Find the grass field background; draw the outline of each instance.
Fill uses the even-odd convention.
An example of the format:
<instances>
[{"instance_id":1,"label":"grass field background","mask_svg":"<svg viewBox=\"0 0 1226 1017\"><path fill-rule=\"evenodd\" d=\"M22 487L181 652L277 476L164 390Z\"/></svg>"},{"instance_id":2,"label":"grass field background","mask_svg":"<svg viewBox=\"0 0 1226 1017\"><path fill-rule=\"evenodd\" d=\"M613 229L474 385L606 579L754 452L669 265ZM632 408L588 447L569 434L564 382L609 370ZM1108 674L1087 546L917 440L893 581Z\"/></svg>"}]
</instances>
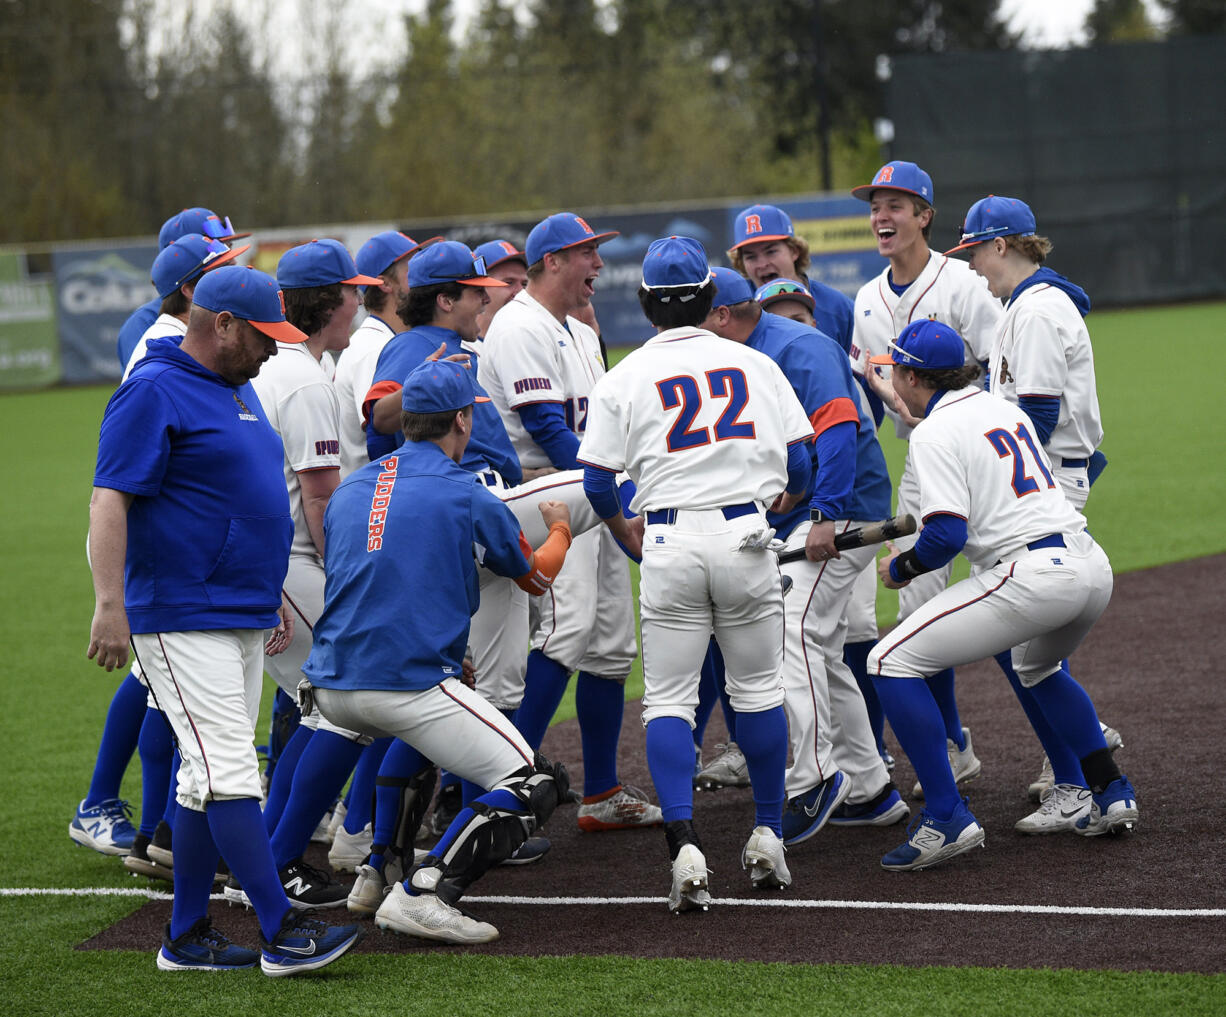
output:
<instances>
[{"instance_id":1,"label":"grass field background","mask_svg":"<svg viewBox=\"0 0 1226 1017\"><path fill-rule=\"evenodd\" d=\"M453 954L423 957L364 956L347 959L322 977L272 981L258 976L170 976L155 971L152 952L75 952L74 946L140 905L136 897L2 895L0 982L6 1011L16 1014L69 1013L211 1015L258 1012L274 1014L585 1014L618 1015L732 1013L908 1015L952 1009L971 1014L1146 1013L1219 1014L1226 1010L1226 976L836 966L630 960L624 958L504 959ZM0 490L0 539L4 562L0 614L5 650L0 672L0 803L0 890L145 887L126 876L118 862L72 845L65 829L88 784L106 706L119 680L84 660L93 598L83 550L97 431L109 391L93 388L0 396L0 431L9 443L13 467ZM1219 523L1226 483L1220 461L1223 433L1217 372L1206 356L1226 332L1226 303L1093 314L1091 323L1110 466L1094 489L1089 508L1090 526L1120 572L1226 551L1226 533ZM896 478L904 448L892 437L882 440ZM123 795L139 803L139 766L131 766ZM883 594L878 613L887 622L896 608Z\"/></svg>"}]
</instances>

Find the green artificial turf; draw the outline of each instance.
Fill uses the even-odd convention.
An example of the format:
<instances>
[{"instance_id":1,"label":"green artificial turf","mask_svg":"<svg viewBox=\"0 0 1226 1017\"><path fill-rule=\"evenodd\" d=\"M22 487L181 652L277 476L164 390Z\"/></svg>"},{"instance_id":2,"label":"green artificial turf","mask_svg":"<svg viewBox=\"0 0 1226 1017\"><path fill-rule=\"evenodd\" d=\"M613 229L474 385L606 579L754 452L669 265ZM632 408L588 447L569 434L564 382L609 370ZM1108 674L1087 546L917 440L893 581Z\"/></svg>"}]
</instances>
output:
<instances>
[{"instance_id":1,"label":"green artificial turf","mask_svg":"<svg viewBox=\"0 0 1226 1017\"><path fill-rule=\"evenodd\" d=\"M1155 1013L1220 1014L1226 1011L1226 984L1221 976L836 966L580 958L509 959L464 955L356 956L317 977L271 981L251 972L216 976L168 975L155 972L152 953L92 952L73 948L139 905L132 897L1 897L0 983L6 1011L16 1014L71 1013L209 1015L236 1013L586 1014L619 1015L736 1013L901 1016L951 1011L975 1014ZM102 672L84 659L93 597L83 550L98 424L109 392L91 388L0 396L0 430L8 439L11 469L0 489L0 545L3 549L0 614L5 651L0 668L0 801L0 889L138 887L115 862L73 845L65 834L75 806L87 787L104 715L120 676ZM1225 485L1218 456L1222 442L1215 370L1205 357L1226 330L1226 303L1092 314L1091 320L1110 467L1092 493L1088 513L1092 529L1120 572L1226 551L1226 533L1217 524ZM902 445L889 436L883 440L894 477L901 468ZM139 802L139 766L131 766L123 795ZM887 622L895 609L882 592L878 615ZM627 696L642 694L637 669ZM558 718L574 715L568 702Z\"/></svg>"}]
</instances>

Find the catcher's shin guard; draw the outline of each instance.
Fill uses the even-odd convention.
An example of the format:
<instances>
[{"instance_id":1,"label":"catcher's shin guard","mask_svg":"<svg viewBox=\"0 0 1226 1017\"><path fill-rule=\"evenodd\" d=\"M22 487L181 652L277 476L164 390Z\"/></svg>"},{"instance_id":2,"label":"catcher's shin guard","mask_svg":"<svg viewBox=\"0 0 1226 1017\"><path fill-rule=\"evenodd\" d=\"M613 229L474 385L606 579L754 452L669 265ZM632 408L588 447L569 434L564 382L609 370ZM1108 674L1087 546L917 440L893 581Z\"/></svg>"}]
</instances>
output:
<instances>
[{"instance_id":1,"label":"catcher's shin guard","mask_svg":"<svg viewBox=\"0 0 1226 1017\"><path fill-rule=\"evenodd\" d=\"M437 769L432 765L427 765L409 777L391 777L381 776L376 778L376 787L399 787L399 805L394 833L387 846L397 855L412 861L413 845L431 800L437 777Z\"/></svg>"},{"instance_id":2,"label":"catcher's shin guard","mask_svg":"<svg viewBox=\"0 0 1226 1017\"><path fill-rule=\"evenodd\" d=\"M537 829L548 819L569 788L569 781L565 768L538 755L535 766L518 771L500 786L479 797L461 811L449 833L420 864L412 879L413 885L421 889L433 889L443 899L454 904L468 887L490 868L506 859ZM439 875L424 870L436 870Z\"/></svg>"}]
</instances>

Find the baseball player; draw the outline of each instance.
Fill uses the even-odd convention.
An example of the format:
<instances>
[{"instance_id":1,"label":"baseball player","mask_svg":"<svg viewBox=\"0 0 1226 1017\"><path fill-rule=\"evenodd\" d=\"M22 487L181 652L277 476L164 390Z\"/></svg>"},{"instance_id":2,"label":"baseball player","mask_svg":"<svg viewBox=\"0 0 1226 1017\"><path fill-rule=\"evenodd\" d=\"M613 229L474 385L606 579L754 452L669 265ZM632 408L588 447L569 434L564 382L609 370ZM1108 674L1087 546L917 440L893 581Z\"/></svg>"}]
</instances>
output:
<instances>
[{"instance_id":1,"label":"baseball player","mask_svg":"<svg viewBox=\"0 0 1226 1017\"><path fill-rule=\"evenodd\" d=\"M1082 773L1075 832L1088 837L1133 828L1139 818L1134 790L1113 761L1090 698L1069 673L1064 659L1079 645L1108 604L1113 582L1110 561L1086 530L1085 518L1067 501L1023 410L978 386L979 365L966 365L962 336L945 323L927 320L907 326L887 356L874 357L873 364L892 364L892 386L909 413L920 421L912 433L909 451L918 485L924 527L915 545L903 553L895 549L878 564L882 583L896 589L964 552L977 570L925 603L875 646L868 660L884 708L925 789L926 805L907 842L883 857L882 866L895 871L928 868L982 843L985 835L958 790L943 741L944 721L925 679L942 669L1008 650L1021 683L1029 688L1052 729L1076 754Z\"/></svg>"},{"instance_id":2,"label":"baseball player","mask_svg":"<svg viewBox=\"0 0 1226 1017\"><path fill-rule=\"evenodd\" d=\"M207 208L194 207L183 210L167 219L159 230L158 242L159 252L164 250L177 239L190 234L201 235L227 245L252 234L235 232L227 216L224 220ZM121 327L117 336L117 354L121 367L126 367L136 346L147 330L158 318L163 298L159 295L134 311Z\"/></svg>"},{"instance_id":3,"label":"baseball player","mask_svg":"<svg viewBox=\"0 0 1226 1017\"><path fill-rule=\"evenodd\" d=\"M880 168L871 183L852 189L852 196L869 203L869 219L879 253L890 261L879 277L865 284L856 296L851 356L853 367L881 396L901 438L909 437L910 428L895 409L892 391L868 362L868 357L888 353L888 344L913 322L931 318L944 321L963 335L967 363L987 363L1002 309L985 284L961 262L931 250L928 243L935 211L931 176L912 162L893 161ZM962 727L954 695L953 669L929 681L946 719L949 748L954 771L960 781L974 779L982 768L970 741L969 730ZM947 585L951 566L929 572L899 592L900 621ZM897 510L920 517L913 471L905 464L897 486ZM901 538L898 545L906 550L917 538ZM917 782L912 793L922 797L922 782ZM857 650L868 649L861 644L848 654L858 658ZM868 614L866 601L859 608L862 617Z\"/></svg>"},{"instance_id":4,"label":"baseball player","mask_svg":"<svg viewBox=\"0 0 1226 1017\"><path fill-rule=\"evenodd\" d=\"M435 357L469 359L463 352L465 340L476 340L478 314L489 300L487 293L509 288L485 274L483 261L461 242L441 242L413 259L409 272L411 295L403 309L411 329L394 337L382 351L367 398L369 447L376 456L400 447L404 432L389 433L400 402L403 379L425 360ZM485 398L474 406L472 431L460 463L513 511L528 534L540 525L537 507L543 497L567 503L573 532L576 536L600 523L583 494L580 470L557 473L520 485L520 465L497 410ZM525 662L528 652L529 614L528 594L509 579L480 569L481 605L472 618L470 639L477 678L477 691L510 717L523 699ZM526 862L525 850L543 853L549 842L533 837L515 858ZM468 786L463 796L470 799L487 789Z\"/></svg>"},{"instance_id":5,"label":"baseball player","mask_svg":"<svg viewBox=\"0 0 1226 1017\"><path fill-rule=\"evenodd\" d=\"M597 248L617 231L598 233L578 215L562 211L536 224L527 237L528 285L499 310L485 337L478 376L500 414L523 469L574 470L592 388L605 370L596 333L575 316L589 306L602 262ZM577 537L562 572L548 594L534 600L535 619L522 702L515 720L531 746L539 746L572 672L578 670L576 705L583 741L585 795L577 817L580 828L589 832L660 823L660 810L618 779L617 752L624 706L624 683L637 653L628 566L610 533L603 527Z\"/></svg>"},{"instance_id":6,"label":"baseball player","mask_svg":"<svg viewBox=\"0 0 1226 1017\"><path fill-rule=\"evenodd\" d=\"M390 338L409 327L398 312L408 295L407 269L409 260L420 250L443 239L435 236L419 244L400 231L390 230L375 235L365 242L355 255L355 266L360 274L379 278L378 285L363 286L363 305L367 313L350 338L349 345L337 363L334 382L340 406L341 450L341 479L368 461L363 403L369 389L379 354Z\"/></svg>"},{"instance_id":7,"label":"baseball player","mask_svg":"<svg viewBox=\"0 0 1226 1017\"><path fill-rule=\"evenodd\" d=\"M792 763L787 773L788 804L783 816L783 840L789 846L811 839L845 803L843 818L859 825L889 825L909 814L879 755L858 685L842 659L846 606L858 577L875 558L874 546L839 552L833 544L837 533L889 515L890 485L883 455L844 352L832 340L813 329L762 310L743 279L730 269L714 270L717 292L707 329L764 354L780 368L809 419L814 438L814 480L802 504L782 512L768 511L767 520L788 549L805 548L806 559L781 566L793 584L784 606L784 650L782 670Z\"/></svg>"},{"instance_id":8,"label":"baseball player","mask_svg":"<svg viewBox=\"0 0 1226 1017\"><path fill-rule=\"evenodd\" d=\"M285 653L268 659L266 669L284 692L295 695L312 642L312 631L324 607L324 510L339 481L340 458L338 404L326 352L345 349L359 302L357 285L378 286L380 279L359 273L349 252L335 239L321 239L288 249L279 260L277 280L284 297L287 319L307 336L305 342L278 346L278 355L252 383L271 424L285 446L282 466L295 531L282 593L295 614L295 634ZM304 719L282 753L270 784L264 815L275 862L292 903L302 907L343 905L348 890L301 859L319 820L335 800L369 737L335 727L317 715ZM236 886L229 886L229 897L239 900Z\"/></svg>"},{"instance_id":9,"label":"baseball player","mask_svg":"<svg viewBox=\"0 0 1226 1017\"><path fill-rule=\"evenodd\" d=\"M811 328L817 328L814 316L815 303L809 290L800 283L790 279L775 279L764 284L756 289L752 297L765 309L775 314L801 323Z\"/></svg>"},{"instance_id":10,"label":"baseball player","mask_svg":"<svg viewBox=\"0 0 1226 1017\"><path fill-rule=\"evenodd\" d=\"M495 314L521 290L526 288L528 279L526 255L506 239L496 239L480 245L474 250L475 256L484 260L488 275L506 284L504 288L489 290L490 300L478 317L478 335L484 337ZM480 344L473 344L472 352L480 352Z\"/></svg>"},{"instance_id":11,"label":"baseball player","mask_svg":"<svg viewBox=\"0 0 1226 1017\"><path fill-rule=\"evenodd\" d=\"M739 213L734 223L734 244L727 253L733 268L748 278L755 290L776 279L790 279L806 287L814 302L813 316L817 328L835 340L846 352L850 347L853 328L851 300L841 292L806 275L809 264L809 246L803 238L797 237L790 217L779 208L769 205L754 205Z\"/></svg>"},{"instance_id":12,"label":"baseball player","mask_svg":"<svg viewBox=\"0 0 1226 1017\"><path fill-rule=\"evenodd\" d=\"M151 269L152 280L161 300L158 317L145 331L134 346L124 369L123 378L127 378L137 362L145 356L148 344L152 339L182 336L186 331L194 286L205 271L230 263L249 249L250 245L232 248L219 241L196 234L188 234L174 241L159 253Z\"/></svg>"},{"instance_id":13,"label":"baseball player","mask_svg":"<svg viewBox=\"0 0 1226 1017\"><path fill-rule=\"evenodd\" d=\"M88 655L108 670L126 663L129 639L157 701L174 729L183 759L179 775L173 910L156 960L160 970L222 970L260 965L269 976L289 975L324 966L345 953L361 936L357 926L332 927L291 907L274 868L259 810L260 780L253 742L266 652L280 653L292 637L293 620L280 595L293 529L281 470L282 449L250 382L283 342L306 340L285 318L275 279L254 270L223 265L197 283L188 331L179 344L160 339L112 398L103 418L90 515L90 541L96 598ZM234 945L213 927L206 913L219 853L246 887L260 921L261 953Z\"/></svg>"},{"instance_id":14,"label":"baseball player","mask_svg":"<svg viewBox=\"0 0 1226 1017\"><path fill-rule=\"evenodd\" d=\"M587 429L579 452L589 496L598 512L629 547L641 540L640 604L645 681L644 712L648 764L662 805L673 876L669 900L671 911L708 910L708 871L692 817L693 729L701 663L713 634L725 659L728 692L737 717L737 739L749 767L756 817L741 858L755 888L787 888L791 883L782 840L783 775L787 734L779 676L783 604L777 561L768 549L772 533L762 508L778 499L784 509L800 501L809 480L812 427L782 373L768 357L725 341L698 326L708 317L714 288L705 250L696 239L669 236L653 242L644 258L640 303L658 333L601 379L591 391ZM638 487L631 506L646 523L641 533L622 517L614 476L624 468Z\"/></svg>"},{"instance_id":15,"label":"baseball player","mask_svg":"<svg viewBox=\"0 0 1226 1017\"><path fill-rule=\"evenodd\" d=\"M568 790L565 769L536 756L508 719L461 680L469 617L478 605L478 562L536 592L547 589L563 562L570 539L564 505L543 501L539 510L550 536L533 552L511 512L460 464L473 424L473 406L479 399L467 369L447 360L420 364L404 381L400 395L406 443L345 479L325 512L327 604L316 628L314 648L304 668L320 710L333 721L376 736L395 735L429 759L488 790L461 812L436 846L380 904L374 921L382 928L444 942L477 943L496 939L499 931L454 907L466 888L490 867L505 858L551 815ZM405 610L403 596L414 597L413 610Z\"/></svg>"},{"instance_id":16,"label":"baseball player","mask_svg":"<svg viewBox=\"0 0 1226 1017\"><path fill-rule=\"evenodd\" d=\"M1083 512L1091 484L1106 460L1098 448L1103 432L1096 391L1092 346L1084 320L1090 309L1090 299L1081 288L1042 264L1052 246L1047 238L1038 236L1034 215L1024 201L992 195L973 204L964 219L962 242L946 254L967 249L971 268L986 280L993 295L1007 302L989 364L990 390L1022 408L1032 422L1034 432L1052 464L1052 472L1072 506ZM1031 786L1031 797L1042 802L1039 810L1018 822L1017 830L1027 833L1049 833L1072 828L1068 800L1080 794L1080 770L1075 756L1054 735L1030 693L1018 681L1005 654L998 657L1047 753L1039 777ZM1117 731L1104 727L1104 733L1113 750L1123 745Z\"/></svg>"}]
</instances>

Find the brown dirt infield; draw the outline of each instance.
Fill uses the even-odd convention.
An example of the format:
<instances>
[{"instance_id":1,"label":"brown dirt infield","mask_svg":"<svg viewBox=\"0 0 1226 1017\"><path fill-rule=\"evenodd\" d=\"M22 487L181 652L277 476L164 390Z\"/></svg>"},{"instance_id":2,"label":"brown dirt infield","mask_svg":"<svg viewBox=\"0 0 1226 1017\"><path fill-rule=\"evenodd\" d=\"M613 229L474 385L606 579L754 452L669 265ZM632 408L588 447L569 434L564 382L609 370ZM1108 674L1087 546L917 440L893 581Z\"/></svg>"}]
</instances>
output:
<instances>
[{"instance_id":1,"label":"brown dirt infield","mask_svg":"<svg viewBox=\"0 0 1226 1017\"><path fill-rule=\"evenodd\" d=\"M904 839L904 827L828 829L788 853L794 888L761 901L824 903L817 907L715 905L707 915L670 916L663 902L669 883L668 857L659 830L580 835L571 808L560 809L547 828L554 850L538 865L494 870L475 886L467 907L502 930L501 940L473 950L493 955L621 954L638 957L714 958L788 962L1075 968L1217 973L1224 971L1224 918L932 910L898 907L907 904L1054 906L1086 908L1219 909L1226 907L1226 849L1218 756L1226 713L1219 683L1224 672L1212 642L1226 608L1221 581L1226 555L1118 576L1113 603L1071 663L1107 722L1120 729L1126 745L1117 758L1137 788L1142 820L1136 833L1119 838L1022 837L1011 826L1032 808L1025 795L1042 755L1003 677L989 661L959 670L959 703L983 765L983 775L968 787L971 806L987 833L987 847L927 873L890 873L879 868L878 857ZM753 819L748 789L696 795L695 816L712 872L711 892L716 898L755 899L738 861ZM152 901L82 945L82 949L155 949L170 911L167 901ZM637 706L627 705L621 753L623 779L650 789ZM578 733L573 721L551 728L542 750L570 764L577 787L582 779ZM451 950L372 929L359 950L403 954ZM219 927L242 943L254 943L258 934L253 915L216 903L212 913ZM649 903L491 903L481 898L500 897L660 898ZM908 795L914 775L896 746L898 786ZM707 734L707 759L723 731L718 709Z\"/></svg>"}]
</instances>

